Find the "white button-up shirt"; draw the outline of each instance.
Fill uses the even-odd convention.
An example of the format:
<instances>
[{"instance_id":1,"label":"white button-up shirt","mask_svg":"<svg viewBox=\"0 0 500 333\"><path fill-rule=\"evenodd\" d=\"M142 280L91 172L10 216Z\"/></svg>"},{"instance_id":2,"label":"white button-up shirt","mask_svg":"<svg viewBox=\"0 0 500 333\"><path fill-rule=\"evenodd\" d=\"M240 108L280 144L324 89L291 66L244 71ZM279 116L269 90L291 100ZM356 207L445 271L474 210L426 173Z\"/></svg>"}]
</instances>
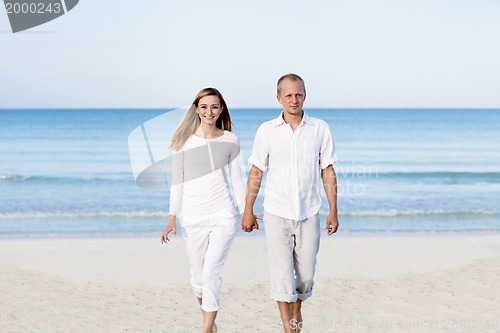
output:
<instances>
[{"instance_id":1,"label":"white button-up shirt","mask_svg":"<svg viewBox=\"0 0 500 333\"><path fill-rule=\"evenodd\" d=\"M294 132L289 124L285 123L282 112L278 118L263 123L258 130L254 142L252 153L248 162L263 171L267 171L267 181L264 200L264 207L267 212L277 216L298 221L303 220L317 213L321 206L321 198L320 189L322 185L320 181L321 177L320 171L337 161L332 134L327 123L319 119L309 117L304 111L302 121Z\"/></svg>"}]
</instances>

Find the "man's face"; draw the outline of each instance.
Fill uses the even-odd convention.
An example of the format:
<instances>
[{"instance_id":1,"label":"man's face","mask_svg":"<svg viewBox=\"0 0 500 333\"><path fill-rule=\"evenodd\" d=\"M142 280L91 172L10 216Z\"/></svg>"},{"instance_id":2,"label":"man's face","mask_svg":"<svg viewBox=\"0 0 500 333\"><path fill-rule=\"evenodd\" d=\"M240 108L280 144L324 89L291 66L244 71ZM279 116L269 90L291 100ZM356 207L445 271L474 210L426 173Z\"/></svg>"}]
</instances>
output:
<instances>
[{"instance_id":1,"label":"man's face","mask_svg":"<svg viewBox=\"0 0 500 333\"><path fill-rule=\"evenodd\" d=\"M302 113L302 109L305 98L305 93L302 86L300 82L289 79L286 79L281 82L280 93L277 97L279 103L283 106L284 112L293 115L298 115Z\"/></svg>"}]
</instances>

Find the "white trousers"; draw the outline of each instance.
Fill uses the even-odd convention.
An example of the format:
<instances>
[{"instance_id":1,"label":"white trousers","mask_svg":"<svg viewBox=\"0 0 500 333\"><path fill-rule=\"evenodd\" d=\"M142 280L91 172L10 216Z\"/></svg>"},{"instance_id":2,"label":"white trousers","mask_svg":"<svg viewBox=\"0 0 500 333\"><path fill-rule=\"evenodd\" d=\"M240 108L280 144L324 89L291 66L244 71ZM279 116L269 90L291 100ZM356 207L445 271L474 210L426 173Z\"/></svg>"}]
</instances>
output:
<instances>
[{"instance_id":1,"label":"white trousers","mask_svg":"<svg viewBox=\"0 0 500 333\"><path fill-rule=\"evenodd\" d=\"M236 220L233 212L226 211L210 216L188 216L184 215L182 219L183 237L190 266L192 288L196 297L202 299L201 309L208 312L218 311L220 307L220 296L222 280L222 270L235 235L236 229Z\"/></svg>"},{"instance_id":2,"label":"white trousers","mask_svg":"<svg viewBox=\"0 0 500 333\"><path fill-rule=\"evenodd\" d=\"M298 299L304 301L312 295L316 262L316 257L319 249L320 237L320 223L319 214L316 214L304 220L300 221L290 220L265 212L264 219L270 270L271 290L270 297L276 301L285 302L294 302Z\"/></svg>"}]
</instances>

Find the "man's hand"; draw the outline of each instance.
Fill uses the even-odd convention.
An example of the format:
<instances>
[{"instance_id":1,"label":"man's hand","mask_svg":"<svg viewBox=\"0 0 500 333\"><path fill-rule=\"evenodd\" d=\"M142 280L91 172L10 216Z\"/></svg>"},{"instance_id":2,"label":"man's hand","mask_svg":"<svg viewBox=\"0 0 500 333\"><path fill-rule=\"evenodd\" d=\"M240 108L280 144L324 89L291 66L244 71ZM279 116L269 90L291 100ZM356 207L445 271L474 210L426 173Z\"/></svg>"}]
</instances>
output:
<instances>
[{"instance_id":1,"label":"man's hand","mask_svg":"<svg viewBox=\"0 0 500 333\"><path fill-rule=\"evenodd\" d=\"M259 229L259 225L256 220L261 218L253 214L253 207L259 191L261 184L263 175L263 171L258 168L253 164L249 174L247 184L246 200L244 212L242 216L242 221L241 225L243 230L246 232L251 232L255 229Z\"/></svg>"},{"instance_id":2,"label":"man's hand","mask_svg":"<svg viewBox=\"0 0 500 333\"><path fill-rule=\"evenodd\" d=\"M257 221L257 219L261 219L260 217L255 215L251 212L245 212L242 217L242 221L241 225L243 230L246 232L251 232L255 229L259 230L259 225Z\"/></svg>"},{"instance_id":3,"label":"man's hand","mask_svg":"<svg viewBox=\"0 0 500 333\"><path fill-rule=\"evenodd\" d=\"M336 232L337 232L338 226L339 226L337 214L336 212L329 212L331 213L327 216L326 223L326 230L329 236Z\"/></svg>"},{"instance_id":4,"label":"man's hand","mask_svg":"<svg viewBox=\"0 0 500 333\"><path fill-rule=\"evenodd\" d=\"M327 197L330 209L330 212L326 220L326 230L329 236L336 232L339 226L337 214L337 185L336 174L332 164L320 171L322 172L322 177L325 193Z\"/></svg>"}]
</instances>

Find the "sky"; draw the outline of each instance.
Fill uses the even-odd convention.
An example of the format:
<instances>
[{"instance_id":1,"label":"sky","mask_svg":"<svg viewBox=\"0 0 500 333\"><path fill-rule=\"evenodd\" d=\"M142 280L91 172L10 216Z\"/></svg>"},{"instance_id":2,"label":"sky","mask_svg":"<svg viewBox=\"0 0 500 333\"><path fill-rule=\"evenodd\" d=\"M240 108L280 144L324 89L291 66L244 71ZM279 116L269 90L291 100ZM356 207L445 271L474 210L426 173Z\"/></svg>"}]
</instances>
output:
<instances>
[{"instance_id":1,"label":"sky","mask_svg":"<svg viewBox=\"0 0 500 333\"><path fill-rule=\"evenodd\" d=\"M397 107L420 108L500 108L500 0L336 0L328 1L264 0L244 1L224 0L202 1L178 1L80 0L79 4L64 16L24 32L12 34L5 9L0 11L0 108L171 108L189 105L201 88L212 86L220 90L230 107L281 107L276 100L276 82L281 75L291 72L301 75L305 81L307 90L306 107L344 108Z\"/></svg>"}]
</instances>

